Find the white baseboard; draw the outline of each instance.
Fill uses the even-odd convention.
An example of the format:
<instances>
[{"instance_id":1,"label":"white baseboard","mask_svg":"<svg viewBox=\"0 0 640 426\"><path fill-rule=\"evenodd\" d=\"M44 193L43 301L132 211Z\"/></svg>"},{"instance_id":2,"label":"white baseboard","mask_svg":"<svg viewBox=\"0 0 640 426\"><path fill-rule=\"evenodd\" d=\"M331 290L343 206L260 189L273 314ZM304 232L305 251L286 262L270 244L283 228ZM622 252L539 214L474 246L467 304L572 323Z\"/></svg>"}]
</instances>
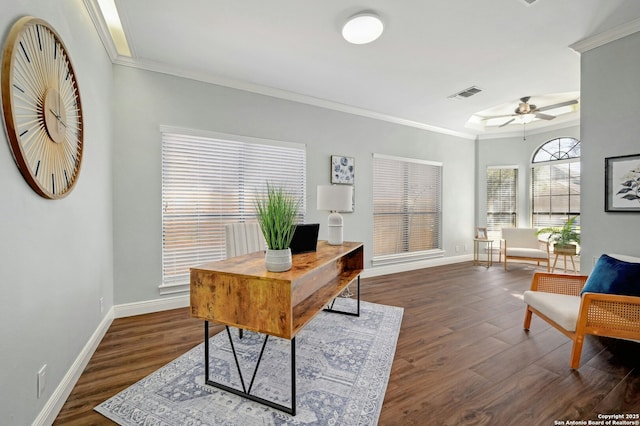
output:
<instances>
[{"instance_id":1,"label":"white baseboard","mask_svg":"<svg viewBox=\"0 0 640 426\"><path fill-rule=\"evenodd\" d=\"M469 261L473 261L473 255L469 254L467 255L449 257L445 257L430 259L414 262L401 263L397 264L366 269L361 273L361 277L364 278L380 276L395 273L405 272L419 269L444 265Z\"/></svg>"},{"instance_id":2,"label":"white baseboard","mask_svg":"<svg viewBox=\"0 0 640 426\"><path fill-rule=\"evenodd\" d=\"M51 425L59 413L81 375L110 326L115 318L119 318L190 306L189 294L175 297L118 305L110 309L78 356L37 417L31 425L36 426L42 426Z\"/></svg>"},{"instance_id":3,"label":"white baseboard","mask_svg":"<svg viewBox=\"0 0 640 426\"><path fill-rule=\"evenodd\" d=\"M190 306L190 297L187 293L186 295L164 298L132 303L122 304L114 306L114 318L120 318L168 310L186 307Z\"/></svg>"},{"instance_id":4,"label":"white baseboard","mask_svg":"<svg viewBox=\"0 0 640 426\"><path fill-rule=\"evenodd\" d=\"M47 402L32 424L35 426L41 426L51 425L54 421L73 389L75 385L110 326L114 318L114 310L110 309L100 323L88 341Z\"/></svg>"}]
</instances>

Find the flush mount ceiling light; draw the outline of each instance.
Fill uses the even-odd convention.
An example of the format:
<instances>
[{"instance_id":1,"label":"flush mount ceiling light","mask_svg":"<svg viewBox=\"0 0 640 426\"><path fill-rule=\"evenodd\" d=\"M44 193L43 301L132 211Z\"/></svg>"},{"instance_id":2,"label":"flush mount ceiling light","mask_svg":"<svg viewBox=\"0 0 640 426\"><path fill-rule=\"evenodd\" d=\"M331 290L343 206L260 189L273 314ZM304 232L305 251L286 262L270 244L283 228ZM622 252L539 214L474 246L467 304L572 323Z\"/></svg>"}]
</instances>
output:
<instances>
[{"instance_id":1,"label":"flush mount ceiling light","mask_svg":"<svg viewBox=\"0 0 640 426\"><path fill-rule=\"evenodd\" d=\"M364 44L369 43L377 39L383 33L384 26L380 18L375 14L371 12L361 12L349 18L343 27L342 34L345 40L353 44Z\"/></svg>"}]
</instances>

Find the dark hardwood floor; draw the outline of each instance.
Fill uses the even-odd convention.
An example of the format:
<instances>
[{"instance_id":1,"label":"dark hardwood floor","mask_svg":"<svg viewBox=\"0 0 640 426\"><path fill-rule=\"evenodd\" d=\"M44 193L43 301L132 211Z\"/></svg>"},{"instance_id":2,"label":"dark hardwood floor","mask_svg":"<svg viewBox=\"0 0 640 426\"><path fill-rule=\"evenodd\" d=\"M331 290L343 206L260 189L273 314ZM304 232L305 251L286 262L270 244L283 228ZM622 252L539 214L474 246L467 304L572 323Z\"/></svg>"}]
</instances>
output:
<instances>
[{"instance_id":1,"label":"dark hardwood floor","mask_svg":"<svg viewBox=\"0 0 640 426\"><path fill-rule=\"evenodd\" d=\"M379 421L379 425L554 425L556 421L598 420L598 414L640 414L640 344L611 339L586 336L580 370L569 369L570 340L535 316L529 333L523 332L524 305L521 299L522 292L529 287L534 265L512 263L507 273L499 264L487 269L468 262L367 279L362 280L362 300L405 307L404 316L394 361ZM177 357L202 341L202 322L189 317L188 308L115 320L96 351L54 424L59 425L105 425L113 423L94 411L93 407Z\"/></svg>"}]
</instances>

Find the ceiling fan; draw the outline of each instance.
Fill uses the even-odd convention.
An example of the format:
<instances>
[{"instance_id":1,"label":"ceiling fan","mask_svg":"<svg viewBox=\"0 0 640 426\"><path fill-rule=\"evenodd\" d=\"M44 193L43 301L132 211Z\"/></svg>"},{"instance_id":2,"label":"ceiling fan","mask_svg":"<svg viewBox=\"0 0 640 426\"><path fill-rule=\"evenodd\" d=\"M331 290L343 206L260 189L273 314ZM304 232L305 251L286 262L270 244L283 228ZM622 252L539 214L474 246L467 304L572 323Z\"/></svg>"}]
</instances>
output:
<instances>
[{"instance_id":1,"label":"ceiling fan","mask_svg":"<svg viewBox=\"0 0 640 426\"><path fill-rule=\"evenodd\" d=\"M545 120L551 120L557 117L551 115L541 113L544 111L550 110L578 103L578 100L570 100L538 108L536 105L529 103L531 96L521 97L517 108L515 109L513 114L483 117L484 120L489 119L507 117L512 117L498 127L503 127L513 122L517 117L521 116L530 115L534 118Z\"/></svg>"}]
</instances>

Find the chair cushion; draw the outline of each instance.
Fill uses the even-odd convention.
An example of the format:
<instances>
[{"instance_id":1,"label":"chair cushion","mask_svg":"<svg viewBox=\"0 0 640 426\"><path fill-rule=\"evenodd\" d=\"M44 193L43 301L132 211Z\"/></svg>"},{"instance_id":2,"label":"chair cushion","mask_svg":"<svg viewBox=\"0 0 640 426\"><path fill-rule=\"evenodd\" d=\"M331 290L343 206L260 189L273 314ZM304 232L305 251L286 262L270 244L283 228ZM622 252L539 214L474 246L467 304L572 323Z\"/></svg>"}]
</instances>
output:
<instances>
[{"instance_id":1,"label":"chair cushion","mask_svg":"<svg viewBox=\"0 0 640 426\"><path fill-rule=\"evenodd\" d=\"M504 228L500 231L502 232L502 237L507 243L507 248L512 247L527 248L538 249L540 244L539 239L536 233L538 229L532 228Z\"/></svg>"},{"instance_id":2,"label":"chair cushion","mask_svg":"<svg viewBox=\"0 0 640 426\"><path fill-rule=\"evenodd\" d=\"M575 332L580 307L581 299L579 296L575 296L537 291L524 291L524 302L549 318L561 327L568 331Z\"/></svg>"},{"instance_id":3,"label":"chair cushion","mask_svg":"<svg viewBox=\"0 0 640 426\"><path fill-rule=\"evenodd\" d=\"M548 259L548 253L544 250L528 248L511 248L507 247L506 253L507 257L524 257L533 258Z\"/></svg>"},{"instance_id":4,"label":"chair cushion","mask_svg":"<svg viewBox=\"0 0 640 426\"><path fill-rule=\"evenodd\" d=\"M582 289L581 294L588 292L640 296L640 263L629 262L622 260L603 254L598 260L594 268Z\"/></svg>"},{"instance_id":5,"label":"chair cushion","mask_svg":"<svg viewBox=\"0 0 640 426\"><path fill-rule=\"evenodd\" d=\"M226 252L227 258L238 256L258 251L262 251L266 250L266 243L260 227L257 222L244 222L242 223L231 223L225 225L225 232Z\"/></svg>"}]
</instances>

